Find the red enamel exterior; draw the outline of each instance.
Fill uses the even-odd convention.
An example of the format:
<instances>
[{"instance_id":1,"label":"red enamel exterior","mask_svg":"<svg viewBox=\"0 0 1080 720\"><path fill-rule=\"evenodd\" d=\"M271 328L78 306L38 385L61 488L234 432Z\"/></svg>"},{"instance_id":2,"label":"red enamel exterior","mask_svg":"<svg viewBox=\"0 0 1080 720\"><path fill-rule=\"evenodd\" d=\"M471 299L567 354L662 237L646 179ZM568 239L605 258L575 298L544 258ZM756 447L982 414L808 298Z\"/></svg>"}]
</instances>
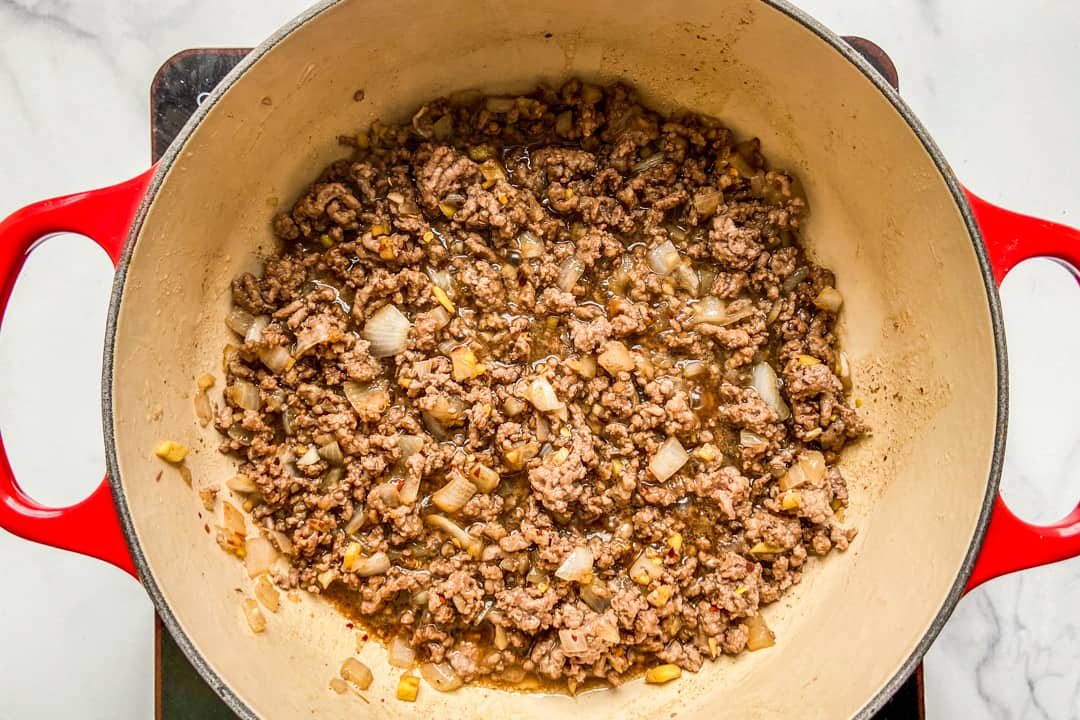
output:
<instances>
[{"instance_id":1,"label":"red enamel exterior","mask_svg":"<svg viewBox=\"0 0 1080 720\"><path fill-rule=\"evenodd\" d=\"M27 206L0 222L0 323L19 273L27 257L36 244L53 234L64 232L79 233L92 239L107 252L115 265L118 261L130 228L154 170L152 168L132 179L110 187L49 200ZM84 500L67 508L49 508L38 503L24 493L16 481L0 436L0 527L29 540L74 551L107 561L137 577L137 573L122 531L107 478Z\"/></svg>"},{"instance_id":2,"label":"red enamel exterior","mask_svg":"<svg viewBox=\"0 0 1080 720\"><path fill-rule=\"evenodd\" d=\"M1015 571L1080 556L1080 505L1070 514L1058 522L1044 527L1027 523L1012 514L999 494L981 551L967 586L968 591L987 580ZM1080 231L1052 222L1015 213L993 205L965 190L983 236L996 281L999 285L1007 273L1023 260L1036 257L1048 257L1063 263L1080 279Z\"/></svg>"}]
</instances>

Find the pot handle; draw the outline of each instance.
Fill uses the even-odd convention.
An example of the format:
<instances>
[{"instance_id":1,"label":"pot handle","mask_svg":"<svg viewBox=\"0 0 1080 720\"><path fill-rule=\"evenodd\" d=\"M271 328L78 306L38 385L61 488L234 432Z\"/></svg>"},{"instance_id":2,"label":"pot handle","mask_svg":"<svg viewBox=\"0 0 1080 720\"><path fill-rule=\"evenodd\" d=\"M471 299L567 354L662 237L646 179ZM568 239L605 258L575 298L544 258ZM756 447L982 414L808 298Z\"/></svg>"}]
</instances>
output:
<instances>
[{"instance_id":1,"label":"pot handle","mask_svg":"<svg viewBox=\"0 0 1080 720\"><path fill-rule=\"evenodd\" d=\"M988 580L1011 572L1080 556L1080 505L1070 514L1056 523L1044 526L1034 525L1023 521L1010 511L999 494L995 501L993 512L983 545L967 586L966 592ZM1080 280L1080 231L1048 221L1012 212L991 204L964 189L982 234L996 283L1000 284L1007 273L1023 260L1036 257L1047 257L1062 263Z\"/></svg>"},{"instance_id":2,"label":"pot handle","mask_svg":"<svg viewBox=\"0 0 1080 720\"><path fill-rule=\"evenodd\" d=\"M118 263L128 233L155 168L151 169L125 182L106 188L38 202L18 210L0 223L0 318L1 322L14 285L28 255L38 243L53 234L63 232L79 233L89 237L107 252L114 265ZM124 537L107 478L83 501L65 508L51 508L41 505L25 494L16 481L0 436L0 527L29 540L77 552L104 560L137 577L137 573Z\"/></svg>"}]
</instances>

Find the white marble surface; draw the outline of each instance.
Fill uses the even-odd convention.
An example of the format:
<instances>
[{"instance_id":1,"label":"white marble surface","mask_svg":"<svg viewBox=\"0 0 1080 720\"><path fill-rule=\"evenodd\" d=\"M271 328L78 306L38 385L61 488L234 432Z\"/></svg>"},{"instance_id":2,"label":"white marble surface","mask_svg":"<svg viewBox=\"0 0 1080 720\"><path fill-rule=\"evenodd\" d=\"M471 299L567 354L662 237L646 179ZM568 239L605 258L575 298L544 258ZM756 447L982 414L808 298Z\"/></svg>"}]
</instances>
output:
<instances>
[{"instance_id":1,"label":"white marble surface","mask_svg":"<svg viewBox=\"0 0 1080 720\"><path fill-rule=\"evenodd\" d=\"M1080 134L1075 131L1080 108L1080 5L1063 1L977 3L972 0L803 0L805 9L839 32L871 37L891 53L900 71L902 93L935 137L965 183L992 201L1063 222L1080 223ZM155 70L173 51L192 46L241 46L256 43L303 7L303 0L143 0L0 0L0 216L29 201L118 181L143 169L148 163L148 86ZM152 716L152 608L138 585L118 571L91 560L29 544L0 532L0 718L143 719ZM31 258L0 336L0 422L17 474L29 491L45 502L70 502L84 495L100 477L103 461L98 395L98 373L110 269L103 255L83 240L53 240ZM965 598L926 660L929 718L1080 718L1080 560L997 580ZM1004 293L1011 360L1012 410L1005 482L1006 496L1024 517L1046 521L1065 514L1080 495L1077 431L1080 426L1080 381L1073 368L1080 353L1080 327L1057 327L1054 317L1075 317L1080 304L1076 283L1059 268L1035 262L1009 276Z\"/></svg>"}]
</instances>

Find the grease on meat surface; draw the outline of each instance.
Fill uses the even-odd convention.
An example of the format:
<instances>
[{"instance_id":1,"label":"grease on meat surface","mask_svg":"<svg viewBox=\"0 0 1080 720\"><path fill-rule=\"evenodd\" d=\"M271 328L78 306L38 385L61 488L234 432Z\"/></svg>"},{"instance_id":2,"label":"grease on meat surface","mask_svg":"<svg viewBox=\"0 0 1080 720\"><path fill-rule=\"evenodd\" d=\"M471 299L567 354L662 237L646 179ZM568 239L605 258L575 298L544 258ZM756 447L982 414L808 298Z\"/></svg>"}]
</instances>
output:
<instances>
[{"instance_id":1,"label":"grease on meat surface","mask_svg":"<svg viewBox=\"0 0 1080 720\"><path fill-rule=\"evenodd\" d=\"M809 261L798 241L807 202L792 176L768 167L756 140L739 142L715 119L687 113L664 116L640 104L624 85L602 88L573 80L556 90L542 87L528 96L431 101L402 126L375 125L344 142L353 156L330 165L291 209L273 220L283 246L260 274L236 278L228 325L245 339L227 350L226 403L214 419L250 488L251 514L292 562L279 584L325 594L391 644L391 657L415 657L429 682L447 688L478 680L521 686L549 681L619 683L644 668L657 667L655 682L700 668L706 659L772 644L758 610L799 581L809 558L847 547L856 532L841 525L847 486L835 463L843 446L867 430L846 398L850 371L833 330L842 301L831 273Z\"/></svg>"}]
</instances>

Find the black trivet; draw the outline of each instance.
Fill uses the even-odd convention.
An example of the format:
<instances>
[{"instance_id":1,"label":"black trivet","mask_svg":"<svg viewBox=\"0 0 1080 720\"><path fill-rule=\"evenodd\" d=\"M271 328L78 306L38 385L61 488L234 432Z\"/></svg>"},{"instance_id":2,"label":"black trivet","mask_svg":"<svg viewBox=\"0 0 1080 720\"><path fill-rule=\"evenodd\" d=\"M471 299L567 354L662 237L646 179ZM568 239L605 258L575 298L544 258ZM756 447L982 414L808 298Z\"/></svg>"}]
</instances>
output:
<instances>
[{"instance_id":1,"label":"black trivet","mask_svg":"<svg viewBox=\"0 0 1080 720\"><path fill-rule=\"evenodd\" d=\"M157 72L151 87L151 134L153 161L157 161L204 98L249 51L246 47L221 49L190 49L174 55ZM155 673L156 693L155 707L157 720L232 720L236 717L198 675L158 620L155 624ZM875 716L875 720L924 720L922 671L921 665L913 677L906 682L888 704ZM849 42L873 64L891 84L896 85L896 72L887 56L871 43L859 38L848 38Z\"/></svg>"}]
</instances>

